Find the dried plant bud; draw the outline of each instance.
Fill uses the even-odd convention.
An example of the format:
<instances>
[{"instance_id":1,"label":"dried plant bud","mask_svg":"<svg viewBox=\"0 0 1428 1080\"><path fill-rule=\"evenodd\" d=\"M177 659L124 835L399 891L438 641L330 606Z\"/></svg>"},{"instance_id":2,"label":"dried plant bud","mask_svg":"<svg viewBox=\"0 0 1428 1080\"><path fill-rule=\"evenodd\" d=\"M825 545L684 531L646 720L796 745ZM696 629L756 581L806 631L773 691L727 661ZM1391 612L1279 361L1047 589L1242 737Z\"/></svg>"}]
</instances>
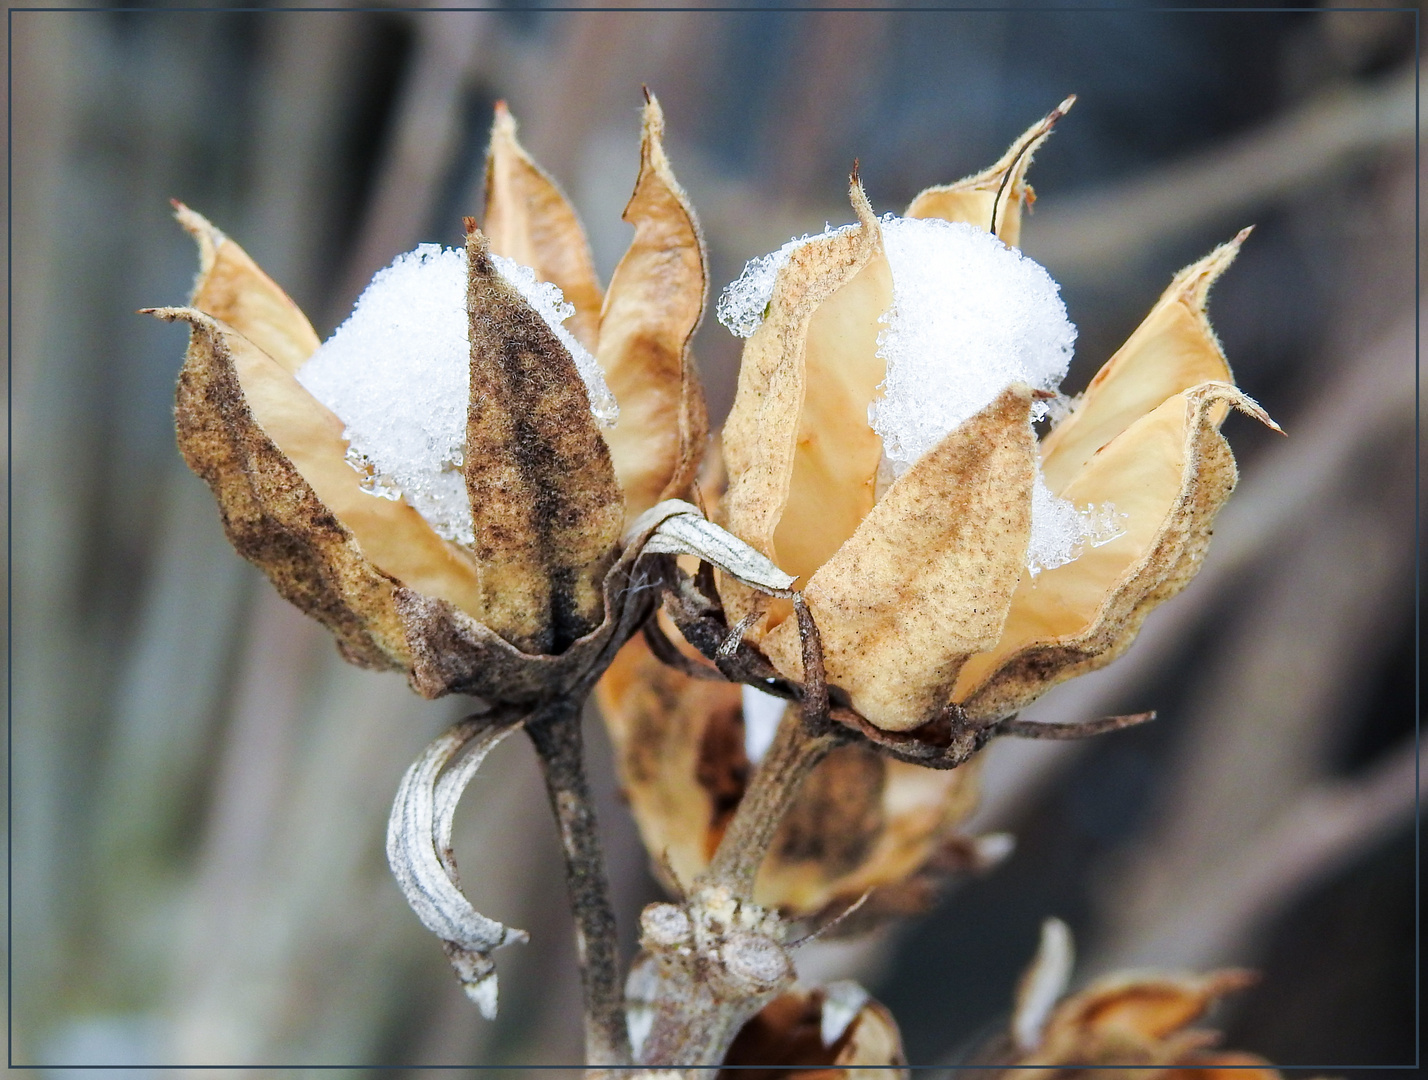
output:
<instances>
[{"instance_id":1,"label":"dried plant bud","mask_svg":"<svg viewBox=\"0 0 1428 1080\"><path fill-rule=\"evenodd\" d=\"M811 988L797 986L770 1002L742 1028L726 1054L720 1080L874 1080L906 1076L900 1033L890 1013L855 982L842 981Z\"/></svg>"},{"instance_id":2,"label":"dried plant bud","mask_svg":"<svg viewBox=\"0 0 1428 1080\"><path fill-rule=\"evenodd\" d=\"M820 635L826 678L863 733L933 746L986 734L1055 683L1108 662L1129 646L1147 612L1186 585L1201 563L1214 516L1236 481L1233 459L1217 429L1231 406L1273 424L1234 384L1204 311L1209 285L1231 260L1245 233L1179 275L1143 325L1098 375L1070 416L1037 445L1032 428L1064 372L1074 331L1046 273L977 229L1015 243L1030 157L1071 103L1070 99L1024 135L991 170L916 198L907 214L937 222L874 218L856 182L852 194L858 221L755 261L721 300L721 319L747 338L736 401L724 433L730 529L796 577ZM787 605L724 578L719 587L729 622L758 614L748 636L784 679L803 680L804 638ZM986 260L987 278L968 281L949 251L964 242ZM951 388L920 385L946 368ZM998 328L983 338L959 331L975 324ZM966 307L954 320L940 310L948 303Z\"/></svg>"},{"instance_id":3,"label":"dried plant bud","mask_svg":"<svg viewBox=\"0 0 1428 1080\"><path fill-rule=\"evenodd\" d=\"M1277 1080L1279 1073L1262 1060L1251 1055L1206 1050L1219 1038L1214 1032L1191 1028L1223 996L1252 984L1256 976L1246 971L1224 970L1208 974L1133 972L1110 974L1068 997L1062 997L1071 971L1072 945L1066 925L1053 918L1044 926L1040 950L1020 985L1009 1035L981 1050L976 1061L983 1070L1001 1066L997 1080L1034 1080L1038 1077L1077 1073L1086 1068L1109 1070L1150 1080L1189 1080L1200 1072L1243 1066L1252 1080Z\"/></svg>"},{"instance_id":4,"label":"dried plant bud","mask_svg":"<svg viewBox=\"0 0 1428 1080\"><path fill-rule=\"evenodd\" d=\"M641 178L627 215L637 236L616 280L606 316L612 331L600 357L631 394L631 411L606 440L595 419L616 415L593 354L600 336L601 295L581 225L565 198L520 146L508 111L498 106L487 168L488 238L469 224L466 253L421 249L378 276L441 295L368 294L333 341L322 347L302 313L238 246L197 214L178 204L178 218L199 244L201 269L190 306L153 312L192 328L176 409L181 450L216 493L229 537L295 604L333 629L344 655L367 666L401 669L425 697L463 691L506 702L528 702L588 685L647 613L653 599L630 581L640 549L667 517L699 513L690 506L642 517L660 498L686 488L704 444L703 403L686 344L702 313L705 288L704 254L696 221L662 154L658 105L647 107ZM441 430L401 428L423 409L386 407L406 386L403 354L395 371L362 368L392 354L391 340L423 353L408 381L425 384L428 368L464 381L465 409L442 409ZM382 319L399 321L412 299L439 324L419 345ZM711 542L697 527L674 525L666 543ZM725 562L746 558L738 542L724 535ZM628 500L612 463L613 443L631 488ZM754 577L785 580L766 560ZM457 270L465 277L460 291L445 289Z\"/></svg>"}]
</instances>

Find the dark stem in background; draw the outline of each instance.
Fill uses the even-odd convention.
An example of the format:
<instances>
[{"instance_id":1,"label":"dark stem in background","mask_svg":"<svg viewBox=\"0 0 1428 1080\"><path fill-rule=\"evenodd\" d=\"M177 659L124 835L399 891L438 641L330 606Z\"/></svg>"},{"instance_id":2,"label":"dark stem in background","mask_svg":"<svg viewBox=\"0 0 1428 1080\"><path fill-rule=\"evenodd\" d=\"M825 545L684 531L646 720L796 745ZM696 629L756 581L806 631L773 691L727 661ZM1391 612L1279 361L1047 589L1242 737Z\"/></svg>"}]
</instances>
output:
<instances>
[{"instance_id":1,"label":"dark stem in background","mask_svg":"<svg viewBox=\"0 0 1428 1080\"><path fill-rule=\"evenodd\" d=\"M557 821L566 867L568 892L575 923L577 957L580 966L584 998L586 1058L589 1065L620 1065L632 1060L626 1024L614 912L583 757L581 722L582 700L564 696L542 706L524 727L540 759L551 804Z\"/></svg>"}]
</instances>

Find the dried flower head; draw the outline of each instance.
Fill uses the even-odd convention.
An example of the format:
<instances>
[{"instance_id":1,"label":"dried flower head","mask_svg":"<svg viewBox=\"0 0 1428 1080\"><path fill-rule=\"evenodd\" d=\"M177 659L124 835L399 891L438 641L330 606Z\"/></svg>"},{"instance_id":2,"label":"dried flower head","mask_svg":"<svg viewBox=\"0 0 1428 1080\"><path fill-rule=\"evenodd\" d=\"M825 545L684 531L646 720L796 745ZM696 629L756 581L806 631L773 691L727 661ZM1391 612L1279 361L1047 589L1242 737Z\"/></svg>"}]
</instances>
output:
<instances>
[{"instance_id":1,"label":"dried flower head","mask_svg":"<svg viewBox=\"0 0 1428 1080\"><path fill-rule=\"evenodd\" d=\"M292 602L331 628L345 657L364 666L404 670L415 690L430 698L457 690L506 701L532 700L587 684L648 612L648 600L627 603L632 562L657 520L639 515L687 488L705 443L703 402L688 349L706 294L705 254L695 217L662 149L662 113L651 97L645 107L639 178L625 215L636 233L603 298L580 222L560 191L519 145L508 111L498 106L487 170L487 230L468 219L465 251L422 248L379 274L348 322L322 347L306 317L238 245L181 204L178 219L199 243L201 268L190 306L153 311L192 329L176 407L180 449L217 498L229 538Z\"/></svg>"},{"instance_id":2,"label":"dried flower head","mask_svg":"<svg viewBox=\"0 0 1428 1080\"><path fill-rule=\"evenodd\" d=\"M1279 1072L1255 1055L1212 1049L1219 1039L1217 1032L1192 1027L1225 995L1254 984L1255 974L1238 969L1201 973L1118 972L1106 976L1075 993L1064 997L1073 966L1070 930L1058 919L1045 922L1037 955L1021 980L1010 1031L977 1053L976 1065L1002 1080L1022 1080L1079 1075L1088 1068L1113 1076L1151 1080L1279 1080Z\"/></svg>"},{"instance_id":3,"label":"dried flower head","mask_svg":"<svg viewBox=\"0 0 1428 1080\"><path fill-rule=\"evenodd\" d=\"M729 529L795 576L821 634L827 679L863 718L886 732L910 732L952 712L981 727L1008 717L1053 684L1109 662L1129 645L1148 611L1183 588L1201 563L1214 516L1236 482L1233 458L1218 429L1230 405L1273 423L1237 388L1203 310L1209 286L1231 260L1245 233L1178 275L1146 320L1044 440L1033 431L1066 368L1074 335L1049 275L1013 248L1031 192L1024 180L1027 164L1069 102L1025 134L996 166L964 181L919 194L902 218L876 218L855 175L849 190L858 222L796 242L754 264L720 306L724 321L747 336L735 403L722 437L730 482L725 507ZM724 577L719 588L731 621L757 614L748 635L785 678L800 680L805 656L793 607Z\"/></svg>"}]
</instances>

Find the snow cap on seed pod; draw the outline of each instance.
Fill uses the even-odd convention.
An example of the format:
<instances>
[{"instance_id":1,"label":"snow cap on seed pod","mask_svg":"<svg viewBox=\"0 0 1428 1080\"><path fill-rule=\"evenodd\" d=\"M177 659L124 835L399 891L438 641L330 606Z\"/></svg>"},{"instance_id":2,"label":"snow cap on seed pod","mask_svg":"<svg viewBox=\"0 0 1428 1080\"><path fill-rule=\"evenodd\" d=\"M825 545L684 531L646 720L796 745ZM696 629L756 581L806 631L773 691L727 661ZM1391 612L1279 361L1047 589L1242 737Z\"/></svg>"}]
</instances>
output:
<instances>
[{"instance_id":1,"label":"snow cap on seed pod","mask_svg":"<svg viewBox=\"0 0 1428 1080\"><path fill-rule=\"evenodd\" d=\"M988 172L918 195L903 218L876 218L855 176L850 191L857 223L796 241L752 264L720 301L720 318L746 341L735 402L722 436L730 485L725 505L728 528L796 577L821 634L828 679L869 722L887 731L912 731L955 705L974 723L991 723L1013 713L1058 681L1109 662L1129 645L1147 612L1189 582L1203 556L1213 518L1235 482L1234 462L1218 429L1230 405L1273 423L1237 388L1203 310L1209 286L1232 259L1245 233L1178 275L1148 318L1046 438L1038 441L1032 424L1049 412L1076 337L1051 276L1013 247L1030 190L1023 181L1027 163L1069 101L1030 131ZM802 675L802 650L790 603L766 598L725 576L719 588L731 621L760 612L748 636L790 679Z\"/></svg>"}]
</instances>

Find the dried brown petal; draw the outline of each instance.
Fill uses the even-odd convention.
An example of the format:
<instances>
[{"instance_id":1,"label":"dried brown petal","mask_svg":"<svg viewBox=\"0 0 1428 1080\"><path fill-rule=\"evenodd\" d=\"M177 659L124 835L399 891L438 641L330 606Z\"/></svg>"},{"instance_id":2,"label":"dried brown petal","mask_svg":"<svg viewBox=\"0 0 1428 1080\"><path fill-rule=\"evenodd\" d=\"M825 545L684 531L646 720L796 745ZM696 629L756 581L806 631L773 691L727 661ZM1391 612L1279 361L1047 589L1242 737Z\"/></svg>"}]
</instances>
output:
<instances>
[{"instance_id":1,"label":"dried brown petal","mask_svg":"<svg viewBox=\"0 0 1428 1080\"><path fill-rule=\"evenodd\" d=\"M392 599L396 581L375 567L347 528L288 454L302 462L325 489L347 482L337 470L346 470L355 489L358 475L342 460L341 423L324 418L316 401L293 392L296 381L249 340L199 310L168 307L151 312L166 321L187 321L191 330L190 345L178 383L176 409L178 444L191 469L207 482L217 498L227 537L238 551L264 571L284 597L333 631L345 656L357 663L375 668L404 668L408 659L404 632ZM325 442L338 444L329 462ZM244 391L251 389L254 409ZM386 502L363 494L372 503Z\"/></svg>"},{"instance_id":2,"label":"dried brown petal","mask_svg":"<svg viewBox=\"0 0 1428 1080\"><path fill-rule=\"evenodd\" d=\"M1213 519L1236 483L1234 459L1218 429L1226 404L1272 424L1259 406L1231 385L1208 382L1172 397L1102 448L1061 493L1077 505L1111 503L1122 518L1123 536L1087 551L1070 564L1022 577L997 648L972 658L963 668L953 696L975 720L990 720L1012 714L1057 682L1107 664L1129 646L1149 610L1185 587L1203 559Z\"/></svg>"},{"instance_id":3,"label":"dried brown petal","mask_svg":"<svg viewBox=\"0 0 1428 1080\"><path fill-rule=\"evenodd\" d=\"M1202 975L1174 974L1118 973L1098 981L1058 1005L1048 1023L1044 1044L1076 1033L1100 1037L1119 1032L1148 1040L1165 1040L1201 1017L1219 997L1253 984L1257 980L1251 972L1230 969Z\"/></svg>"},{"instance_id":4,"label":"dried brown petal","mask_svg":"<svg viewBox=\"0 0 1428 1080\"><path fill-rule=\"evenodd\" d=\"M1107 443L1173 395L1205 382L1233 382L1232 374L1205 312L1210 287L1233 261L1249 229L1178 274L1139 327L1090 382L1074 412L1052 430L1042 442L1043 471L1051 492L1060 493L1082 467Z\"/></svg>"},{"instance_id":5,"label":"dried brown petal","mask_svg":"<svg viewBox=\"0 0 1428 1080\"><path fill-rule=\"evenodd\" d=\"M262 271L245 251L199 214L175 200L175 216L184 229L192 235L199 247L200 270L189 305L233 327L290 373L295 373L321 343L306 317L285 292Z\"/></svg>"},{"instance_id":6,"label":"dried brown petal","mask_svg":"<svg viewBox=\"0 0 1428 1080\"><path fill-rule=\"evenodd\" d=\"M1024 179L1034 153L1047 138L1055 124L1069 109L1076 99L1073 94L1018 138L998 162L986 170L952 184L925 189L911 202L903 216L911 218L940 218L947 221L968 223L993 232L1008 245L1015 247L1019 242L1023 206L1034 202L1034 193ZM997 221L993 229L992 216L995 204Z\"/></svg>"},{"instance_id":7,"label":"dried brown petal","mask_svg":"<svg viewBox=\"0 0 1428 1080\"><path fill-rule=\"evenodd\" d=\"M954 831L977 805L977 758L957 770L930 770L890 759L865 746L853 745L835 750L807 777L759 872L753 897L758 904L798 917L833 918L872 889L871 902L859 913L860 923L920 908L935 895L931 879L965 864L942 866L945 848L972 843ZM614 744L622 786L658 874L675 893L704 871L746 787L751 768L745 753L741 690L732 684L695 680L657 661L642 638L627 643L595 689ZM666 634L693 659L695 652L666 624Z\"/></svg>"},{"instance_id":8,"label":"dried brown petal","mask_svg":"<svg viewBox=\"0 0 1428 1080\"><path fill-rule=\"evenodd\" d=\"M813 575L804 594L821 632L828 680L848 691L854 707L877 727L903 732L927 722L943 707L965 659L996 644L1025 561L1030 527L1035 441L1030 423L1031 393L1026 386L1014 385L921 457L874 506L851 539ZM770 633L762 646L782 671L800 671L796 627L788 621Z\"/></svg>"},{"instance_id":9,"label":"dried brown petal","mask_svg":"<svg viewBox=\"0 0 1428 1080\"><path fill-rule=\"evenodd\" d=\"M658 102L651 96L644 110L640 173L623 218L635 227L635 235L613 276L600 317L597 358L621 411L615 428L605 433L630 520L662 499L685 496L696 473L708 434L704 400L690 351L690 341L702 317L707 291L707 260L703 240L690 202L675 178L663 148L663 117Z\"/></svg>"},{"instance_id":10,"label":"dried brown petal","mask_svg":"<svg viewBox=\"0 0 1428 1080\"><path fill-rule=\"evenodd\" d=\"M850 193L862 227L811 241L794 250L778 276L765 320L745 344L736 398L722 437L731 482L725 504L728 528L791 573L806 577L851 535L872 505L881 443L867 422L867 407L886 371L876 354L877 321L891 304L891 275L882 252L878 226L861 188L854 182ZM760 602L752 592L724 579L720 587L732 624ZM785 604L769 624L787 617L791 609ZM767 627L757 627L750 637L756 641Z\"/></svg>"},{"instance_id":11,"label":"dried brown petal","mask_svg":"<svg viewBox=\"0 0 1428 1080\"><path fill-rule=\"evenodd\" d=\"M726 1053L719 1080L895 1080L906 1075L900 1033L889 1011L853 983L843 982L815 988L797 987L773 1000L744 1025Z\"/></svg>"},{"instance_id":12,"label":"dried brown petal","mask_svg":"<svg viewBox=\"0 0 1428 1080\"><path fill-rule=\"evenodd\" d=\"M613 560L623 524L623 504L606 445L591 414L588 395L571 357L547 324L496 271L485 236L468 221L468 307L471 354L471 390L464 469L472 511L486 625L529 654L558 652L599 625L603 618L602 581Z\"/></svg>"},{"instance_id":13,"label":"dried brown petal","mask_svg":"<svg viewBox=\"0 0 1428 1080\"><path fill-rule=\"evenodd\" d=\"M517 126L504 102L497 102L487 161L484 229L493 252L533 269L539 279L556 284L576 311L564 325L591 353L595 351L600 320L601 292L587 239L578 217L559 187L533 160L516 139Z\"/></svg>"}]
</instances>

